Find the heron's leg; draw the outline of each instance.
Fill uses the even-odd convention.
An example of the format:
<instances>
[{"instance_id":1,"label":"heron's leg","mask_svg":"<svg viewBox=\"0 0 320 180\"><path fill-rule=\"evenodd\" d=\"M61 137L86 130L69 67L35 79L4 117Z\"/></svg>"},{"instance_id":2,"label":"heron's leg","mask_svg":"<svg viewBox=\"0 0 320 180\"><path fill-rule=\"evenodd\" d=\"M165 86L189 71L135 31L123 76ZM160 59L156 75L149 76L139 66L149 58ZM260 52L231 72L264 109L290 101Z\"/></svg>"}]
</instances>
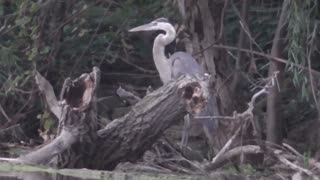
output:
<instances>
[{"instance_id":1,"label":"heron's leg","mask_svg":"<svg viewBox=\"0 0 320 180\"><path fill-rule=\"evenodd\" d=\"M190 114L186 114L184 117L184 125L182 135L181 144L180 142L181 149L183 149L187 146L188 142L189 134L188 132L190 128Z\"/></svg>"}]
</instances>

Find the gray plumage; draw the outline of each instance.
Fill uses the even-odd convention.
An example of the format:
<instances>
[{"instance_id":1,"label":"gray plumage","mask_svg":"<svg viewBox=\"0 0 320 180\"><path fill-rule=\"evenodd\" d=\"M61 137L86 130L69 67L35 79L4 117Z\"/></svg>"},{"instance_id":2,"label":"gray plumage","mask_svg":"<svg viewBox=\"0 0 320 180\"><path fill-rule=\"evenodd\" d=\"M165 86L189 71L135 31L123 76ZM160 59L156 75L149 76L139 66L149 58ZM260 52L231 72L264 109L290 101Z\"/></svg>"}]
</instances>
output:
<instances>
[{"instance_id":1,"label":"gray plumage","mask_svg":"<svg viewBox=\"0 0 320 180\"><path fill-rule=\"evenodd\" d=\"M156 37L154 42L153 49L153 56L156 67L159 73L161 79L164 84L167 83L173 79L176 79L182 75L187 75L197 77L204 75L205 71L203 67L197 63L197 62L190 54L183 52L177 52L170 56L169 59L165 56L165 46L173 42L176 37L176 32L174 28L166 18L160 18L155 20L150 23L131 29L130 32L145 31L161 30L165 31L165 34L161 33Z\"/></svg>"},{"instance_id":2,"label":"gray plumage","mask_svg":"<svg viewBox=\"0 0 320 180\"><path fill-rule=\"evenodd\" d=\"M162 30L165 31L165 34L161 33L155 38L153 48L153 56L154 62L159 73L161 81L165 84L173 80L178 78L183 75L188 75L200 79L204 78L205 71L203 67L189 54L185 52L177 52L167 58L165 54L165 46L173 42L176 37L176 32L174 28L166 18L160 18L155 20L150 23L131 29L129 32ZM212 119L202 119L203 128L209 140L212 141L214 126ZM186 145L188 141L188 129L190 125L190 116L186 114L185 119L185 125L183 137L181 142L182 146Z\"/></svg>"},{"instance_id":3,"label":"gray plumage","mask_svg":"<svg viewBox=\"0 0 320 180\"><path fill-rule=\"evenodd\" d=\"M170 56L169 60L171 63L172 67L171 72L172 73L171 77L174 79L176 79L183 75L188 75L192 77L199 78L199 77L204 75L205 73L205 71L203 67L199 65L196 61L190 54L183 52L177 52Z\"/></svg>"}]
</instances>

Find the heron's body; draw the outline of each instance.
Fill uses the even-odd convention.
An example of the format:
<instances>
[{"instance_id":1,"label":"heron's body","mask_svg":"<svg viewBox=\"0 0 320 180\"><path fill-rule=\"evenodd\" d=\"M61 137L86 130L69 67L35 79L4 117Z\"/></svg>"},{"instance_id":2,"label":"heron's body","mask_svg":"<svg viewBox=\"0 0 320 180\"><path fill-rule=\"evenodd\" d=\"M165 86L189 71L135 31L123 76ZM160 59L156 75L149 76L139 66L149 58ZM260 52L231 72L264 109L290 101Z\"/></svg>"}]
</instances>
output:
<instances>
[{"instance_id":1,"label":"heron's body","mask_svg":"<svg viewBox=\"0 0 320 180\"><path fill-rule=\"evenodd\" d=\"M166 57L165 52L165 46L173 42L176 37L176 32L173 26L169 23L167 19L163 18L159 18L147 24L129 30L130 32L143 31L164 30L165 34L161 33L155 38L153 48L153 57L155 64L160 76L161 81L165 84L173 80L178 78L183 75L188 75L192 77L199 78L203 77L205 73L204 68L199 64L197 62L190 54L183 52L177 52L172 55L168 58ZM210 120L203 120L202 122L205 132L211 131L207 134L209 140L212 139L212 134L214 127L214 123ZM185 126L188 127L189 116L185 116ZM183 137L182 144L185 145L187 144L187 137ZM185 129L185 133L187 132Z\"/></svg>"},{"instance_id":2,"label":"heron's body","mask_svg":"<svg viewBox=\"0 0 320 180\"><path fill-rule=\"evenodd\" d=\"M155 38L153 48L153 56L155 64L160 76L160 78L164 84L165 84L172 80L172 79L176 79L182 75L195 76L193 77L204 75L205 71L202 66L198 64L196 60L189 54L184 52L177 52L170 56L169 59L165 56L165 46L169 44L175 40L176 36L176 32L173 26L169 23L167 19L163 18L160 18L155 20L148 24L137 27L130 30L130 32L141 31L161 30L165 31L165 34L161 33Z\"/></svg>"},{"instance_id":3,"label":"heron's body","mask_svg":"<svg viewBox=\"0 0 320 180\"><path fill-rule=\"evenodd\" d=\"M205 74L205 71L203 67L199 65L196 61L190 54L183 52L177 52L170 56L169 60L171 64L171 75L172 79L176 79L183 75L188 75L193 77L197 77L202 76Z\"/></svg>"}]
</instances>

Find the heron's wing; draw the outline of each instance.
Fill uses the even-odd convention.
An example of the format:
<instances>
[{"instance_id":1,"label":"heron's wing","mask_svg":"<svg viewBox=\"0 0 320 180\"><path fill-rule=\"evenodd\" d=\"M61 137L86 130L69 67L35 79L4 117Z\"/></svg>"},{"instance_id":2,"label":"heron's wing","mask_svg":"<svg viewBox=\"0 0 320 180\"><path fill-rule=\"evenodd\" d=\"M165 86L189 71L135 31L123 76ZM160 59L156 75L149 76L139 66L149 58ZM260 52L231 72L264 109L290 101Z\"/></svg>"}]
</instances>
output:
<instances>
[{"instance_id":1,"label":"heron's wing","mask_svg":"<svg viewBox=\"0 0 320 180\"><path fill-rule=\"evenodd\" d=\"M172 78L175 79L176 79L182 75L186 75L195 76L202 74L206 73L205 72L204 68L199 64L197 62L190 54L183 52L176 52L170 57L172 73Z\"/></svg>"}]
</instances>

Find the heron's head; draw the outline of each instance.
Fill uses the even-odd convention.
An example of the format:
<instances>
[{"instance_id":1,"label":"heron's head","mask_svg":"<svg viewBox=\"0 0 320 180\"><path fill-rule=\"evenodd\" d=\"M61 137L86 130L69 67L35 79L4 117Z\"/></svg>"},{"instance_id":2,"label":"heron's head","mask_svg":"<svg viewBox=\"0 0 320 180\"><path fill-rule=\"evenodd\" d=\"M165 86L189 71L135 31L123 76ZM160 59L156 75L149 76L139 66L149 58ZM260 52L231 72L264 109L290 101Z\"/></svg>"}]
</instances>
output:
<instances>
[{"instance_id":1,"label":"heron's head","mask_svg":"<svg viewBox=\"0 0 320 180\"><path fill-rule=\"evenodd\" d=\"M165 18L159 18L147 24L142 25L129 30L129 32L148 31L162 30L166 31L174 27L170 24L170 22Z\"/></svg>"}]
</instances>

